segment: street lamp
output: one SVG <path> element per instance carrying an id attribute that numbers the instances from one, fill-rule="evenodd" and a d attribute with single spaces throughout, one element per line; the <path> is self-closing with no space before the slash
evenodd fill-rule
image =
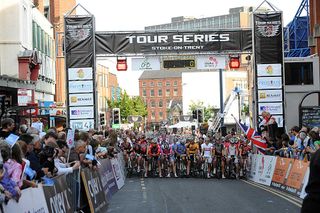
<path id="1" fill-rule="evenodd" d="M 235 87 L 233 91 L 237 94 L 238 104 L 238 114 L 239 122 L 241 119 L 241 114 L 240 99 L 240 92 L 241 92 L 240 88 L 236 87 Z"/>

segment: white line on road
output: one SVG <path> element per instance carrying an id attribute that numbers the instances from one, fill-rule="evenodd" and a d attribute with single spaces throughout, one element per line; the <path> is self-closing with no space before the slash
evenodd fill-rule
<path id="1" fill-rule="evenodd" d="M 285 196 L 280 193 L 282 192 L 275 192 L 271 190 L 258 185 L 252 183 L 247 181 L 242 181 L 244 182 L 251 185 L 264 190 L 269 192 L 282 198 L 295 205 L 301 208 L 302 206 L 301 204 L 297 202 L 292 200 Z"/>

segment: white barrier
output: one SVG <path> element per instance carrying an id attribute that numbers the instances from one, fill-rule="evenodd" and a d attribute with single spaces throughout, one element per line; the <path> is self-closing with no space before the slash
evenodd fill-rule
<path id="1" fill-rule="evenodd" d="M 7 205 L 3 205 L 5 213 L 23 213 L 27 212 L 38 213 L 49 213 L 43 189 L 41 185 L 39 185 L 38 188 L 29 188 L 22 191 L 22 195 L 21 196 L 18 203 L 14 200 L 13 199 L 9 200 L 8 204 Z"/>

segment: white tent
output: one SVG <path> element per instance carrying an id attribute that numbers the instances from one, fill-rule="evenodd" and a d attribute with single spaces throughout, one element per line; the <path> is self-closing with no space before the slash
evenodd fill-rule
<path id="1" fill-rule="evenodd" d="M 180 121 L 180 122 L 170 126 L 167 128 L 183 128 L 190 127 L 190 129 L 192 125 L 197 126 L 197 124 L 192 122 L 184 121 Z"/>

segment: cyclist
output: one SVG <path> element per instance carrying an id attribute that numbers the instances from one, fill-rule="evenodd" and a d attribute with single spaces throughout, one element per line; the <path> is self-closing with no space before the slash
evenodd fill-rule
<path id="1" fill-rule="evenodd" d="M 244 138 L 245 139 L 241 140 L 239 147 L 240 164 L 240 168 L 241 168 L 240 172 L 240 176 L 244 175 L 243 174 L 243 170 L 246 169 L 247 162 L 248 156 L 251 150 L 251 148 L 248 144 L 247 140 Z"/>
<path id="2" fill-rule="evenodd" d="M 147 152 L 148 144 L 145 138 L 145 135 L 142 135 L 140 141 L 138 143 L 139 147 L 139 151 L 136 152 L 140 155 L 138 155 L 138 168 L 137 172 L 139 173 L 141 168 L 140 167 L 142 164 L 145 169 L 147 167 L 144 167 L 145 163 L 147 160 Z"/>
<path id="3" fill-rule="evenodd" d="M 164 141 L 161 147 L 161 162 L 162 166 L 164 165 L 164 161 L 168 159 L 169 163 L 170 161 L 170 158 L 172 151 L 170 146 L 169 143 L 165 142 Z M 168 170 L 167 178 L 168 177 L 170 177 L 170 164 L 168 164 L 166 169 Z"/>
<path id="4" fill-rule="evenodd" d="M 207 178 L 210 178 L 211 166 L 212 160 L 212 156 L 213 144 L 211 143 L 209 143 L 210 138 L 208 137 L 205 138 L 205 143 L 202 144 L 201 147 L 202 162 L 205 162 L 207 160 L 208 165 Z"/>
<path id="5" fill-rule="evenodd" d="M 221 167 L 222 177 L 224 180 L 225 176 L 224 177 L 225 169 L 225 149 L 223 143 L 222 145 L 222 140 L 223 142 L 224 138 L 219 138 L 218 140 L 217 138 L 215 145 L 213 149 L 214 162 L 213 163 L 214 170 L 213 173 L 216 174 L 216 167 L 218 158 L 220 158 L 221 162 Z"/>
<path id="6" fill-rule="evenodd" d="M 199 144 L 197 143 L 195 143 L 194 138 L 191 136 L 190 135 L 187 139 L 187 146 L 186 144 L 187 150 L 187 158 L 188 156 L 187 165 L 187 177 L 189 177 L 191 162 L 197 160 L 198 163 L 199 159 Z"/>
<path id="7" fill-rule="evenodd" d="M 178 177 L 176 173 L 176 151 L 178 143 L 177 145 L 176 141 L 177 143 L 177 138 L 175 138 L 174 137 L 173 142 L 170 146 L 171 150 L 170 157 L 170 162 L 173 173 L 174 173 L 174 177 Z"/>
<path id="8" fill-rule="evenodd" d="M 151 143 L 148 148 L 148 158 L 149 158 L 147 162 L 146 163 L 146 168 L 148 168 L 149 159 L 151 163 L 152 158 L 157 162 L 158 166 L 159 173 L 159 177 L 162 177 L 161 170 L 160 159 L 161 149 L 159 145 L 158 143 L 157 145 L 157 140 L 155 137 L 151 142 Z M 146 169 L 145 177 L 149 176 L 148 175 L 148 169 Z"/>
<path id="9" fill-rule="evenodd" d="M 122 140 L 123 140 L 123 143 L 121 145 L 121 149 L 123 152 L 124 157 L 126 165 L 128 162 L 128 161 L 130 154 L 132 150 L 132 147 L 129 141 L 128 141 L 126 136 L 124 136 Z"/>
<path id="10" fill-rule="evenodd" d="M 230 165 L 230 160 L 234 159 L 234 161 L 236 169 L 236 178 L 238 178 L 239 171 L 238 162 L 238 153 L 239 153 L 238 149 L 236 145 L 238 142 L 238 138 L 234 137 L 230 138 L 230 145 L 226 149 L 227 153 L 227 157 L 226 161 L 227 165 Z"/>

